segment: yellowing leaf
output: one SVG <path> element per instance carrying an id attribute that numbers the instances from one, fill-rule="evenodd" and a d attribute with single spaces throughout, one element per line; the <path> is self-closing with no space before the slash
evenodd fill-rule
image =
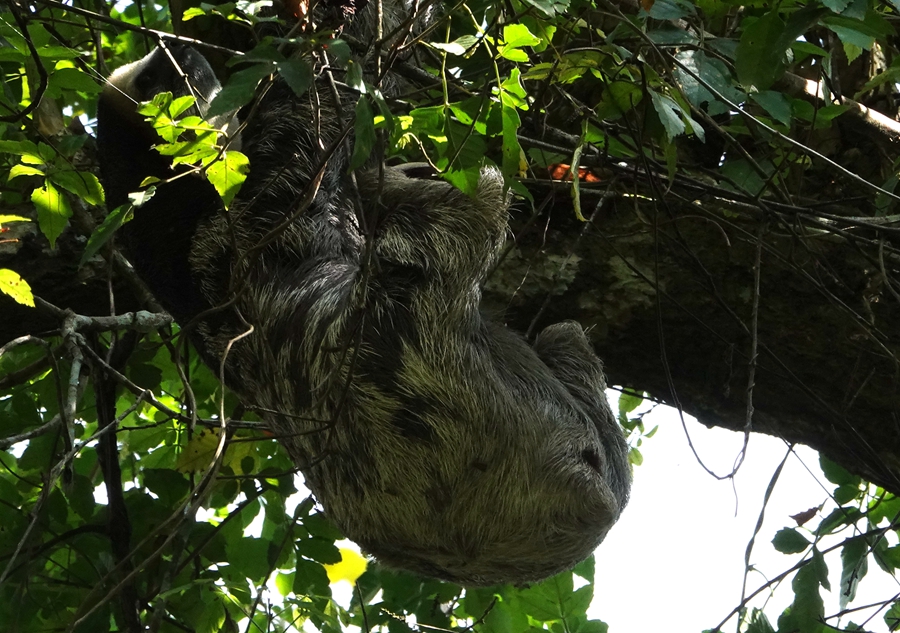
<path id="1" fill-rule="evenodd" d="M 11 222 L 27 222 L 31 219 L 21 216 L 4 214 L 0 214 L 0 225 Z"/>
<path id="2" fill-rule="evenodd" d="M 0 291 L 8 295 L 19 303 L 27 306 L 34 307 L 34 298 L 30 287 L 27 282 L 20 277 L 16 272 L 8 269 L 0 269 Z"/>
<path id="3" fill-rule="evenodd" d="M 368 562 L 366 558 L 354 550 L 347 548 L 339 548 L 342 559 L 339 563 L 324 565 L 330 583 L 336 583 L 343 580 L 355 585 L 356 580 L 365 572 Z"/>
<path id="4" fill-rule="evenodd" d="M 194 472 L 206 470 L 212 462 L 219 440 L 219 433 L 215 430 L 203 430 L 192 438 L 183 449 L 176 462 L 175 468 L 180 472 Z"/>

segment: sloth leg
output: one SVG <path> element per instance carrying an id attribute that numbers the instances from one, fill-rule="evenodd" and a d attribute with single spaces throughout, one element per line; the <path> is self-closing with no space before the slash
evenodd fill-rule
<path id="1" fill-rule="evenodd" d="M 567 321 L 549 326 L 538 335 L 534 345 L 535 352 L 561 382 L 576 396 L 591 394 L 595 396 L 599 395 L 605 401 L 606 380 L 602 363 L 595 353 L 580 324 L 573 321 Z"/>
<path id="2" fill-rule="evenodd" d="M 461 292 L 480 282 L 495 259 L 505 239 L 507 227 L 507 207 L 502 178 L 496 170 L 483 170 L 476 197 L 470 197 L 444 181 L 416 178 L 415 171 L 401 168 L 373 169 L 360 176 L 361 187 L 377 193 L 377 203 L 371 206 L 367 218 L 374 226 L 374 247 L 376 256 L 382 262 L 414 270 L 426 279 L 439 279 L 446 292 L 452 292 L 455 286 Z"/>

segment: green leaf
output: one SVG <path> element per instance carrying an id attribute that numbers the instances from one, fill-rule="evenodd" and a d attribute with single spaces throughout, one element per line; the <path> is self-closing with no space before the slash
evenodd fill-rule
<path id="1" fill-rule="evenodd" d="M 791 528 L 783 528 L 776 533 L 772 543 L 776 550 L 785 554 L 793 554 L 803 552 L 810 546 L 810 542 L 796 530 Z"/>
<path id="2" fill-rule="evenodd" d="M 226 545 L 229 566 L 237 573 L 241 574 L 246 578 L 258 583 L 266 577 L 270 569 L 270 562 L 268 556 L 270 542 L 266 540 L 244 536 L 233 541 L 229 540 Z"/>
<path id="3" fill-rule="evenodd" d="M 609 628 L 607 624 L 599 620 L 587 620 L 578 627 L 575 633 L 608 633 Z"/>
<path id="4" fill-rule="evenodd" d="M 78 265 L 82 266 L 94 256 L 106 242 L 108 242 L 121 225 L 130 219 L 133 210 L 133 206 L 129 204 L 125 204 L 118 207 L 106 216 L 101 225 L 94 230 L 90 237 Z"/>
<path id="5" fill-rule="evenodd" d="M 342 559 L 339 549 L 332 540 L 314 537 L 314 538 L 304 540 L 297 543 L 297 550 L 299 554 L 323 564 L 334 564 L 339 563 Z"/>
<path id="6" fill-rule="evenodd" d="M 817 578 L 821 586 L 830 591 L 831 589 L 830 582 L 828 578 L 828 569 L 824 557 L 817 547 L 813 546 L 812 553 L 812 560 L 810 564 L 816 572 Z"/>
<path id="7" fill-rule="evenodd" d="M 887 626 L 889 631 L 897 631 L 900 627 L 900 602 L 894 602 L 890 608 L 885 614 L 883 619 Z"/>
<path id="8" fill-rule="evenodd" d="M 356 115 L 354 129 L 354 144 L 353 153 L 348 168 L 351 172 L 362 166 L 369 158 L 376 140 L 376 134 L 373 120 L 374 116 L 366 95 L 361 95 L 356 105 Z"/>
<path id="9" fill-rule="evenodd" d="M 776 633 L 763 611 L 753 607 L 747 620 L 747 626 L 746 633 Z"/>
<path id="10" fill-rule="evenodd" d="M 432 42 L 430 45 L 449 54 L 460 56 L 465 55 L 469 50 L 474 48 L 481 40 L 476 36 L 470 34 L 462 36 L 451 42 L 446 43 L 438 42 Z"/>
<path id="11" fill-rule="evenodd" d="M 53 183 L 76 195 L 89 205 L 96 206 L 103 204 L 104 198 L 104 191 L 98 179 L 93 173 L 81 171 L 67 170 L 50 173 L 48 177 Z"/>
<path id="12" fill-rule="evenodd" d="M 505 46 L 503 46 L 498 49 L 498 54 L 502 57 L 515 62 L 524 63 L 529 61 L 529 57 L 526 52 L 519 49 L 512 48 Z"/>
<path id="13" fill-rule="evenodd" d="M 29 222 L 30 220 L 29 218 L 21 216 L 6 214 L 0 214 L 0 225 L 11 222 Z"/>
<path id="14" fill-rule="evenodd" d="M 841 551 L 842 569 L 839 601 L 841 610 L 845 609 L 848 604 L 855 598 L 859 582 L 866 574 L 868 569 L 867 563 L 868 545 L 863 537 L 847 540 Z"/>
<path id="15" fill-rule="evenodd" d="M 605 120 L 614 120 L 620 118 L 623 114 L 628 112 L 641 102 L 644 94 L 640 87 L 632 83 L 623 81 L 615 81 L 608 84 L 602 93 L 601 100 L 596 109 L 598 118 Z"/>
<path id="16" fill-rule="evenodd" d="M 852 474 L 843 467 L 821 454 L 819 455 L 819 464 L 826 478 L 832 483 L 839 485 L 852 485 L 858 487 L 861 483 L 861 478 Z"/>
<path id="17" fill-rule="evenodd" d="M 773 10 L 745 27 L 738 46 L 735 68 L 741 83 L 747 86 L 754 86 L 759 90 L 767 90 L 784 69 L 784 50 L 779 50 L 779 41 L 785 26 L 777 10 Z"/>
<path id="18" fill-rule="evenodd" d="M 630 463 L 635 466 L 640 466 L 643 462 L 643 455 L 637 447 L 629 447 L 628 458 Z"/>
<path id="19" fill-rule="evenodd" d="M 680 115 L 681 110 L 676 102 L 669 97 L 652 90 L 648 90 L 655 110 L 665 130 L 667 138 L 671 141 L 675 137 L 683 133 L 686 129 L 685 124 Z"/>
<path id="20" fill-rule="evenodd" d="M 791 121 L 791 103 L 783 93 L 769 90 L 750 94 L 750 98 L 761 106 L 777 121 L 783 125 L 789 126 Z"/>
<path id="21" fill-rule="evenodd" d="M 629 392 L 624 392 L 620 394 L 618 402 L 618 410 L 620 416 L 624 416 L 633 411 L 642 404 L 644 400 L 643 393 Z"/>
<path id="22" fill-rule="evenodd" d="M 45 181 L 43 185 L 32 192 L 31 199 L 37 209 L 38 223 L 42 232 L 50 242 L 51 248 L 55 248 L 56 240 L 66 227 L 68 219 L 73 213 L 67 200 L 51 182 Z"/>
<path id="23" fill-rule="evenodd" d="M 223 201 L 224 205 L 228 208 L 243 184 L 250 170 L 249 159 L 243 153 L 236 151 L 226 151 L 222 159 L 213 162 L 206 170 L 207 178 L 216 189 Z"/>
<path id="24" fill-rule="evenodd" d="M 799 570 L 792 581 L 792 586 L 795 596 L 790 610 L 788 626 L 783 626 L 780 618 L 779 623 L 779 630 L 796 630 L 800 633 L 820 633 L 825 629 L 822 619 L 824 615 L 824 605 L 819 590 L 819 584 L 817 572 L 808 564 Z"/>
<path id="25" fill-rule="evenodd" d="M 859 498 L 862 492 L 859 486 L 848 484 L 840 486 L 834 491 L 834 501 L 840 505 L 845 505 Z"/>
<path id="26" fill-rule="evenodd" d="M 877 526 L 882 520 L 886 519 L 893 521 L 900 513 L 900 498 L 885 492 L 883 498 L 874 500 L 870 503 L 870 507 L 867 513 L 867 518 L 873 526 Z"/>
<path id="27" fill-rule="evenodd" d="M 564 572 L 539 584 L 523 590 L 517 594 L 522 604 L 525 613 L 542 622 L 554 621 L 585 614 L 593 594 L 593 585 L 588 585 L 573 591 L 573 577 L 572 572 Z"/>
<path id="28" fill-rule="evenodd" d="M 503 27 L 503 39 L 506 45 L 511 48 L 520 48 L 526 46 L 533 46 L 540 43 L 540 38 L 531 33 L 527 26 L 523 24 L 508 24 Z"/>
<path id="29" fill-rule="evenodd" d="M 776 9 L 766 14 L 745 28 L 736 51 L 735 67 L 740 82 L 746 86 L 755 86 L 758 91 L 767 90 L 784 72 L 786 65 L 786 52 L 809 27 L 817 21 L 823 10 L 811 5 L 792 14 L 787 23 L 783 22 Z"/>
<path id="30" fill-rule="evenodd" d="M 313 70 L 309 60 L 302 58 L 292 58 L 277 64 L 278 71 L 291 89 L 296 95 L 301 96 L 307 92 L 313 81 Z"/>
<path id="31" fill-rule="evenodd" d="M 15 178 L 22 176 L 44 176 L 44 172 L 42 169 L 28 165 L 22 164 L 16 164 L 11 167 L 8 176 L 7 181 L 11 181 Z"/>
<path id="32" fill-rule="evenodd" d="M 480 181 L 480 169 L 476 167 L 460 170 L 449 170 L 441 174 L 444 179 L 468 195 L 473 196 L 477 194 L 478 184 Z"/>
<path id="33" fill-rule="evenodd" d="M 33 294 L 29 285 L 19 274 L 9 269 L 0 269 L 0 292 L 4 293 L 19 303 L 31 307 L 35 307 Z"/>
<path id="34" fill-rule="evenodd" d="M 518 112 L 515 108 L 503 105 L 502 108 L 502 120 L 503 132 L 502 137 L 503 141 L 502 146 L 503 159 L 502 172 L 506 177 L 513 177 L 520 172 L 520 164 L 523 153 L 517 135 L 521 123 Z"/>
<path id="35" fill-rule="evenodd" d="M 274 63 L 257 63 L 248 68 L 235 73 L 213 100 L 207 113 L 208 118 L 236 111 L 241 107 L 252 101 L 256 93 L 256 88 L 260 81 L 271 74 L 275 69 Z"/>
<path id="36" fill-rule="evenodd" d="M 686 50 L 675 54 L 679 64 L 675 69 L 675 73 L 684 95 L 690 103 L 699 108 L 705 104 L 708 113 L 712 115 L 722 114 L 730 108 L 718 98 L 707 86 L 714 90 L 733 103 L 741 103 L 746 100 L 746 96 L 732 85 L 731 73 L 726 65 L 722 61 L 699 50 Z"/>
<path id="37" fill-rule="evenodd" d="M 649 11 L 650 17 L 659 20 L 678 20 L 695 14 L 695 9 L 693 5 L 686 0 L 656 0 L 652 5 Z"/>
<path id="38" fill-rule="evenodd" d="M 832 11 L 839 14 L 845 10 L 849 4 L 850 4 L 851 0 L 822 0 L 822 4 L 828 8 Z"/>
<path id="39" fill-rule="evenodd" d="M 50 89 L 59 89 L 74 90 L 84 92 L 91 94 L 97 94 L 101 92 L 103 88 L 93 77 L 82 71 L 76 68 L 69 67 L 57 69 L 50 77 L 48 85 Z"/>
<path id="40" fill-rule="evenodd" d="M 169 469 L 154 469 L 148 468 L 143 471 L 143 483 L 148 490 L 158 496 L 161 503 L 170 508 L 175 507 L 190 491 L 189 481 L 179 472 Z"/>
<path id="41" fill-rule="evenodd" d="M 285 597 L 293 591 L 295 579 L 295 572 L 289 573 L 277 573 L 275 579 L 275 585 L 282 597 Z"/>
<path id="42" fill-rule="evenodd" d="M 293 588 L 294 593 L 301 595 L 309 595 L 330 596 L 329 580 L 326 572 L 323 566 L 319 563 L 298 557 Z"/>

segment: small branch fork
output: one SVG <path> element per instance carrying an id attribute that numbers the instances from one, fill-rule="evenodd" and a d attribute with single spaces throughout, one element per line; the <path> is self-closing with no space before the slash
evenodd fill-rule
<path id="1" fill-rule="evenodd" d="M 25 345 L 37 345 L 45 350 L 46 360 L 0 377 L 0 384 L 7 388 L 16 387 L 36 378 L 48 367 L 56 383 L 57 411 L 49 420 L 33 429 L 0 439 L 0 451 L 53 432 L 59 434 L 63 449 L 43 478 L 41 490 L 28 515 L 28 524 L 14 551 L 0 570 L 0 584 L 9 579 L 31 556 L 33 549 L 29 544 L 43 515 L 43 507 L 60 480 L 64 491 L 73 483 L 73 459 L 86 447 L 96 444 L 109 502 L 109 524 L 100 530 L 109 538 L 117 564 L 99 586 L 107 588 L 106 580 L 112 580 L 117 587 L 80 616 L 82 620 L 113 596 L 119 594 L 118 606 L 126 623 L 139 627 L 139 606 L 133 584 L 134 575 L 146 562 L 132 563 L 136 548 L 131 544 L 129 522 L 124 500 L 116 434 L 122 422 L 146 404 L 158 410 L 168 419 L 190 424 L 193 412 L 187 413 L 171 409 L 157 399 L 151 391 L 140 387 L 123 375 L 122 370 L 140 335 L 160 330 L 173 324 L 168 314 L 142 311 L 113 316 L 93 317 L 75 314 L 37 298 L 37 307 L 58 319 L 61 325 L 56 334 L 62 339 L 59 344 L 34 336 L 20 337 L 0 347 L 0 358 Z M 98 424 L 96 431 L 80 441 L 76 441 L 77 412 L 87 384 L 85 377 L 89 368 L 95 396 Z M 165 524 L 195 510 L 206 496 L 224 452 L 225 433 L 221 432 L 214 462 L 195 491 Z M 135 401 L 124 411 L 116 415 L 116 391 L 120 386 L 135 394 Z M 195 421 L 224 431 L 226 418 Z M 125 332 L 121 337 L 113 336 L 109 344 L 100 338 L 102 334 Z M 238 422 L 235 426 L 260 429 L 264 425 Z"/>

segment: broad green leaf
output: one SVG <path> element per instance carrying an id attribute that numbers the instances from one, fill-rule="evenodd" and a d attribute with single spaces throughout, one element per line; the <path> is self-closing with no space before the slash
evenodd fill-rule
<path id="1" fill-rule="evenodd" d="M 519 48 L 527 46 L 533 46 L 541 42 L 540 38 L 531 33 L 527 26 L 523 24 L 508 24 L 503 27 L 503 39 L 506 45 L 512 48 Z"/>
<path id="2" fill-rule="evenodd" d="M 769 90 L 760 92 L 752 93 L 749 97 L 761 106 L 777 121 L 783 125 L 789 126 L 791 121 L 791 103 L 783 93 Z"/>
<path id="3" fill-rule="evenodd" d="M 790 611 L 788 625 L 784 626 L 780 617 L 779 622 L 779 630 L 795 630 L 801 633 L 820 633 L 825 629 L 822 619 L 824 615 L 824 605 L 819 590 L 819 584 L 817 572 L 809 564 L 799 569 L 791 584 L 795 596 Z"/>
<path id="4" fill-rule="evenodd" d="M 747 620 L 747 626 L 746 633 L 776 633 L 763 611 L 753 607 Z"/>
<path id="5" fill-rule="evenodd" d="M 695 7 L 687 0 L 655 0 L 650 8 L 649 13 L 650 17 L 659 20 L 678 20 L 695 14 Z"/>
<path id="6" fill-rule="evenodd" d="M 680 63 L 675 69 L 675 73 L 684 94 L 688 101 L 696 107 L 702 107 L 705 103 L 707 112 L 712 115 L 721 114 L 729 110 L 728 106 L 706 87 L 708 86 L 733 103 L 743 103 L 747 98 L 732 85 L 731 74 L 726 65 L 719 59 L 707 55 L 702 51 L 688 50 L 676 53 L 676 58 Z"/>
<path id="7" fill-rule="evenodd" d="M 813 546 L 812 553 L 812 560 L 810 564 L 816 572 L 817 578 L 821 586 L 827 590 L 831 590 L 830 582 L 828 578 L 828 569 L 824 557 L 817 547 Z"/>
<path id="8" fill-rule="evenodd" d="M 61 68 L 53 72 L 50 77 L 48 86 L 51 90 L 56 89 L 74 90 L 88 93 L 97 94 L 101 92 L 103 88 L 93 77 L 78 69 L 69 67 L 70 68 Z"/>
<path id="9" fill-rule="evenodd" d="M 799 553 L 804 551 L 810 546 L 810 542 L 796 530 L 791 528 L 783 528 L 776 533 L 772 543 L 776 550 L 782 553 L 789 554 Z"/>
<path id="10" fill-rule="evenodd" d="M 840 13 L 844 11 L 847 7 L 850 4 L 851 0 L 822 0 L 822 4 L 828 8 L 835 13 Z"/>
<path id="11" fill-rule="evenodd" d="M 780 74 L 784 66 L 784 50 L 779 50 L 779 42 L 785 26 L 777 10 L 773 10 L 745 27 L 738 46 L 735 66 L 738 77 L 745 86 L 754 86 L 759 90 L 767 90 Z"/>
<path id="12" fill-rule="evenodd" d="M 35 307 L 33 294 L 29 285 L 19 274 L 9 269 L 0 269 L 0 292 L 4 293 L 19 303 L 31 307 Z"/>
<path id="13" fill-rule="evenodd" d="M 313 82 L 313 70 L 309 60 L 302 58 L 293 58 L 277 63 L 277 70 L 294 93 L 299 96 L 305 94 Z"/>
<path id="14" fill-rule="evenodd" d="M 451 42 L 446 43 L 438 42 L 431 42 L 431 46 L 452 55 L 460 56 L 464 55 L 479 43 L 479 37 L 470 34 L 462 36 Z"/>
<path id="15" fill-rule="evenodd" d="M 222 159 L 213 162 L 207 169 L 206 174 L 209 181 L 216 189 L 223 201 L 226 208 L 228 208 L 243 184 L 250 169 L 249 160 L 243 153 L 236 151 L 226 151 Z"/>
<path id="16" fill-rule="evenodd" d="M 861 478 L 848 472 L 845 468 L 821 454 L 819 456 L 819 464 L 827 479 L 831 482 L 838 485 L 848 485 L 859 486 L 861 482 Z"/>
<path id="17" fill-rule="evenodd" d="M 89 238 L 86 246 L 78 266 L 82 266 L 94 256 L 100 249 L 114 234 L 117 229 L 123 224 L 130 219 L 133 210 L 133 206 L 129 204 L 125 204 L 118 207 L 110 213 L 106 217 L 99 227 L 94 230 Z"/>
<path id="18" fill-rule="evenodd" d="M 894 602 L 884 615 L 883 619 L 888 628 L 889 631 L 895 631 L 900 630 L 900 601 Z"/>
<path id="19" fill-rule="evenodd" d="M 39 227 L 50 243 L 51 248 L 55 248 L 56 240 L 66 227 L 68 219 L 73 213 L 67 200 L 57 188 L 50 181 L 45 181 L 43 185 L 33 190 L 31 200 L 36 207 Z"/>
<path id="20" fill-rule="evenodd" d="M 356 113 L 354 129 L 354 144 L 353 153 L 347 171 L 352 171 L 362 166 L 368 159 L 374 147 L 376 139 L 376 133 L 373 121 L 373 113 L 366 96 L 362 94 L 356 103 Z"/>
<path id="21" fill-rule="evenodd" d="M 289 573 L 277 573 L 275 579 L 275 585 L 282 597 L 285 597 L 293 591 L 294 580 L 295 578 L 295 572 Z"/>
<path id="22" fill-rule="evenodd" d="M 97 177 L 93 173 L 82 171 L 67 170 L 63 171 L 52 172 L 47 176 L 53 183 L 76 195 L 89 205 L 96 206 L 102 205 L 104 201 L 104 191 Z"/>
<path id="23" fill-rule="evenodd" d="M 845 609 L 848 604 L 855 598 L 859 582 L 866 575 L 868 568 L 867 556 L 868 552 L 868 545 L 864 538 L 855 538 L 847 541 L 841 550 L 842 569 L 839 601 L 841 610 Z"/>
<path id="24" fill-rule="evenodd" d="M 226 545 L 229 566 L 233 566 L 234 571 L 257 583 L 265 578 L 270 571 L 271 563 L 269 559 L 270 542 L 263 539 L 245 536 L 234 541 L 229 541 Z"/>
<path id="25" fill-rule="evenodd" d="M 11 167 L 9 173 L 7 180 L 11 181 L 15 178 L 22 176 L 39 176 L 43 177 L 45 175 L 43 169 L 23 164 L 16 164 Z"/>
<path id="26" fill-rule="evenodd" d="M 649 90 L 651 99 L 655 110 L 665 130 L 668 140 L 671 140 L 685 131 L 685 124 L 680 115 L 681 111 L 676 102 L 669 97 L 656 92 L 657 91 Z"/>
<path id="27" fill-rule="evenodd" d="M 180 473 L 170 469 L 154 469 L 148 468 L 143 471 L 143 480 L 144 486 L 158 497 L 161 503 L 168 507 L 175 507 L 190 491 L 189 481 Z"/>
<path id="28" fill-rule="evenodd" d="M 598 118 L 605 120 L 616 120 L 640 103 L 644 95 L 640 87 L 632 83 L 623 81 L 615 81 L 608 84 L 602 94 L 601 100 L 596 109 Z"/>
<path id="29" fill-rule="evenodd" d="M 480 178 L 480 168 L 473 167 L 463 170 L 450 170 L 442 174 L 442 177 L 459 189 L 471 196 L 476 195 Z"/>
<path id="30" fill-rule="evenodd" d="M 502 106 L 503 136 L 503 142 L 502 146 L 503 156 L 502 172 L 507 177 L 513 177 L 523 171 L 520 167 L 522 153 L 522 149 L 519 143 L 517 135 L 518 130 L 521 123 L 517 110 L 511 107 L 506 106 Z"/>
<path id="31" fill-rule="evenodd" d="M 330 584 L 328 576 L 323 566 L 319 563 L 298 557 L 294 580 L 293 591 L 299 595 L 307 595 L 330 596 L 331 592 L 329 586 Z"/>
<path id="32" fill-rule="evenodd" d="M 276 69 L 273 63 L 259 63 L 237 72 L 231 76 L 226 84 L 213 100 L 207 113 L 208 118 L 236 111 L 243 106 L 252 101 L 256 93 L 256 88 L 260 81 L 271 74 Z"/>
<path id="33" fill-rule="evenodd" d="M 620 416 L 626 415 L 634 410 L 643 403 L 644 398 L 642 393 L 630 392 L 624 392 L 619 395 L 618 404 L 618 409 Z"/>
<path id="34" fill-rule="evenodd" d="M 639 466 L 643 464 L 644 459 L 642 454 L 638 448 L 634 447 L 630 447 L 628 454 L 629 462 L 635 466 Z"/>

